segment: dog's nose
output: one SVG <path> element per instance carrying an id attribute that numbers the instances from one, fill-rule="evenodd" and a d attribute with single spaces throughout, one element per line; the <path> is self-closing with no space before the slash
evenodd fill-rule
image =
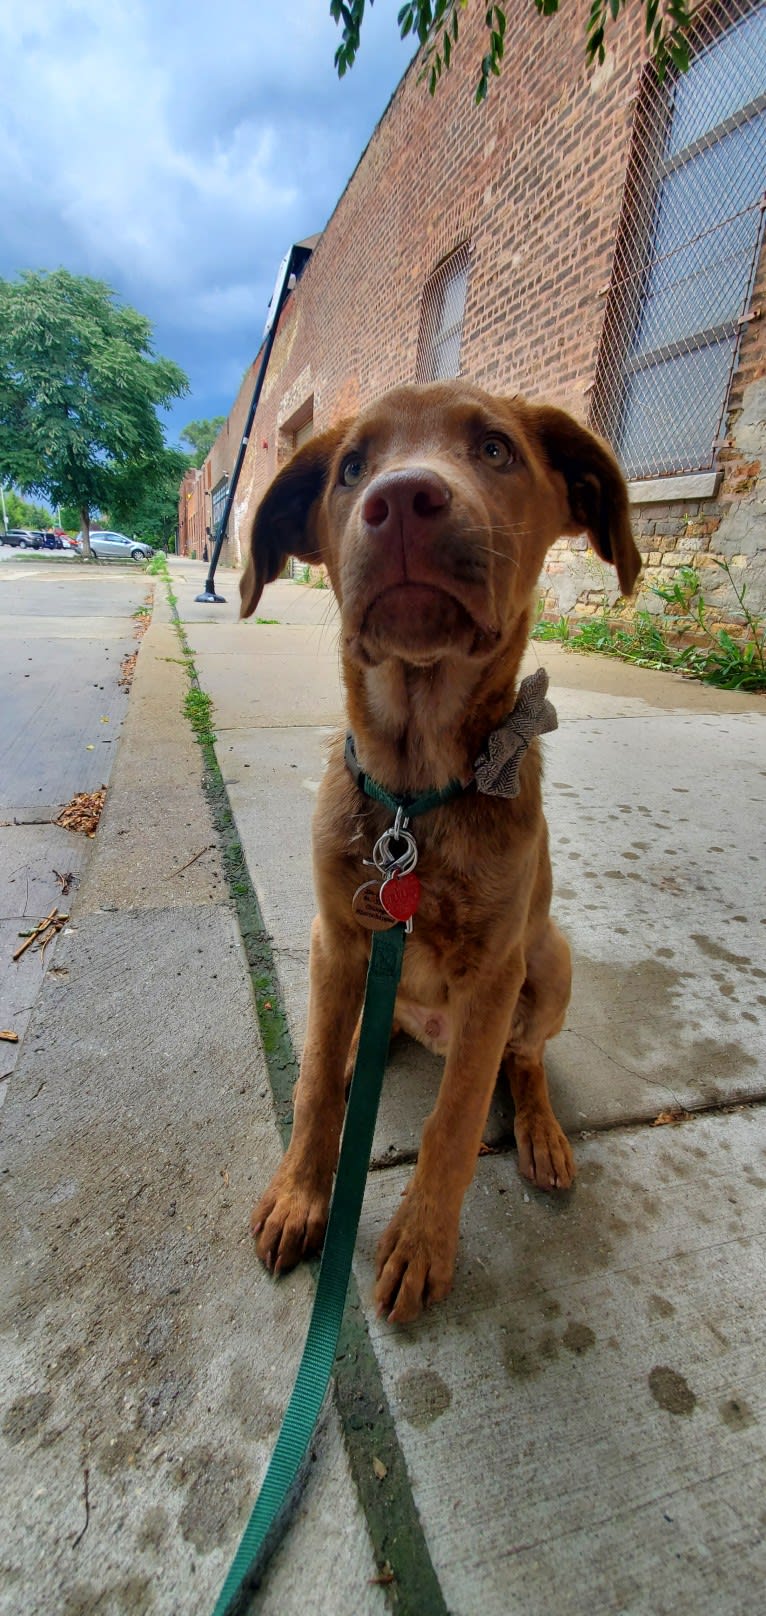
<path id="1" fill-rule="evenodd" d="M 375 532 L 376 536 L 385 537 L 389 531 L 401 531 L 406 535 L 413 523 L 436 518 L 450 505 L 451 494 L 447 485 L 433 473 L 423 468 L 409 468 L 380 475 L 370 484 L 363 503 L 362 514 L 367 527 Z"/>

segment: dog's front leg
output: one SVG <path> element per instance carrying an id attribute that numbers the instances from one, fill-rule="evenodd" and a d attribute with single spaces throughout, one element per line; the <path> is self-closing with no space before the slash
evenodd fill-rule
<path id="1" fill-rule="evenodd" d="M 364 990 L 366 962 L 362 932 L 359 948 L 350 947 L 348 937 L 334 938 L 318 916 L 312 927 L 309 968 L 309 999 L 308 1026 L 299 1079 L 295 1089 L 293 1130 L 287 1153 L 252 1215 L 251 1225 L 259 1257 L 278 1274 L 322 1247 L 344 1113 L 346 1058 Z"/>
<path id="2" fill-rule="evenodd" d="M 451 1038 L 436 1106 L 426 1123 L 416 1168 L 400 1207 L 378 1244 L 375 1298 L 379 1313 L 386 1312 L 392 1322 L 410 1322 L 427 1302 L 443 1299 L 451 1290 L 463 1197 L 472 1178 L 513 1008 L 526 973 L 520 950 L 507 961 L 503 969 L 472 985 L 470 993 L 450 995 Z"/>

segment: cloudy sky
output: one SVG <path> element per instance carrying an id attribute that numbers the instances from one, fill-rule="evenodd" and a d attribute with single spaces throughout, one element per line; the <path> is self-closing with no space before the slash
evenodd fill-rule
<path id="1" fill-rule="evenodd" d="M 354 70 L 338 82 L 332 62 L 339 34 L 329 15 L 329 0 L 24 0 L 24 5 L 0 4 L 0 276 L 59 266 L 103 279 L 154 322 L 157 350 L 181 364 L 191 379 L 191 393 L 170 413 L 169 440 L 190 419 L 225 413 L 257 348 L 278 265 L 290 243 L 322 229 L 407 64 L 412 46 L 399 40 L 394 0 L 379 0 L 366 18 L 362 48 Z"/>

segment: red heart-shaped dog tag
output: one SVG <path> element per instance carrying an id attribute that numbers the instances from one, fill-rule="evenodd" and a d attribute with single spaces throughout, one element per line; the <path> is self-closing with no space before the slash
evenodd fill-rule
<path id="1" fill-rule="evenodd" d="M 414 871 L 403 875 L 391 875 L 381 886 L 379 896 L 380 902 L 386 911 L 394 920 L 405 922 L 415 914 L 419 905 L 421 893 L 421 883 Z"/>

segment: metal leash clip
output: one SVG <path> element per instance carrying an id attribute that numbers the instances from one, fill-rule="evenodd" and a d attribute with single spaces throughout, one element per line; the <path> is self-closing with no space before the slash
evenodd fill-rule
<path id="1" fill-rule="evenodd" d="M 411 933 L 414 915 L 419 905 L 421 889 L 419 879 L 414 873 L 418 858 L 417 846 L 411 833 L 405 828 L 409 820 L 400 807 L 393 826 L 383 832 L 374 846 L 372 861 L 382 877 L 379 898 L 384 909 L 395 921 L 404 922 L 407 934 Z M 394 847 L 401 847 L 401 851 L 395 852 Z"/>
<path id="2" fill-rule="evenodd" d="M 373 847 L 372 863 L 385 878 L 395 873 L 403 875 L 415 869 L 418 858 L 418 852 L 414 838 L 410 832 L 402 829 L 398 830 L 395 825 L 382 833 Z M 397 853 L 393 851 L 394 844 L 404 844 L 403 851 Z"/>

